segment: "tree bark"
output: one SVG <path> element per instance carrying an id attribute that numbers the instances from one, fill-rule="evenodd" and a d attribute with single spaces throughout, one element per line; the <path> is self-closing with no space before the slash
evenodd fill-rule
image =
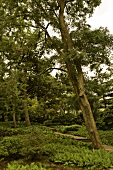
<path id="1" fill-rule="evenodd" d="M 84 120 L 90 137 L 92 142 L 92 145 L 94 149 L 104 149 L 100 138 L 96 127 L 96 123 L 95 123 L 92 111 L 88 100 L 84 90 L 84 84 L 83 79 L 78 76 L 76 79 L 76 77 L 73 66 L 70 63 L 68 64 L 67 65 L 68 74 L 69 76 L 74 89 L 74 91 L 78 99 L 79 105 L 82 111 Z M 82 73 L 77 73 L 80 74 L 83 78 L 83 73 L 81 72 Z"/>
<path id="2" fill-rule="evenodd" d="M 27 76 L 27 71 L 28 70 L 24 69 L 24 73 L 22 78 L 23 84 L 23 100 L 24 98 L 23 102 L 24 106 L 24 110 L 25 120 L 26 126 L 30 126 L 31 124 L 28 111 L 28 107 L 27 104 L 28 106 L 27 99 L 27 88 L 26 90 L 27 83 L 27 79 L 26 74 Z"/>
<path id="3" fill-rule="evenodd" d="M 101 141 L 96 127 L 96 123 L 95 123 L 91 108 L 85 93 L 83 95 L 79 97 L 79 104 L 82 111 L 86 126 L 92 142 L 93 148 L 98 149 L 104 149 Z"/>
<path id="4" fill-rule="evenodd" d="M 30 126 L 32 124 L 30 123 L 30 118 L 29 118 L 28 108 L 27 108 L 27 92 L 26 92 L 26 89 L 24 89 L 24 114 L 25 114 L 25 122 L 26 122 L 26 126 Z M 24 87 L 25 88 L 25 87 Z"/>
<path id="5" fill-rule="evenodd" d="M 103 149 L 103 146 L 97 130 L 92 111 L 88 100 L 84 90 L 84 79 L 81 64 L 81 62 L 78 58 L 73 64 L 73 61 L 69 59 L 68 59 L 65 61 L 68 73 L 68 75 L 72 83 L 74 90 L 75 93 L 78 99 L 79 104 L 82 111 L 85 123 L 90 137 L 92 142 L 93 148 L 98 149 Z M 69 33 L 67 26 L 65 22 L 64 12 L 65 6 L 65 1 L 63 0 L 58 0 L 59 6 L 60 7 L 59 12 L 59 18 L 60 28 L 62 39 L 62 41 L 64 45 L 64 53 L 66 53 L 74 49 L 72 40 Z M 76 71 L 74 65 L 75 63 L 76 69 Z"/>
<path id="6" fill-rule="evenodd" d="M 16 128 L 16 114 L 14 110 L 13 111 L 13 127 Z"/>

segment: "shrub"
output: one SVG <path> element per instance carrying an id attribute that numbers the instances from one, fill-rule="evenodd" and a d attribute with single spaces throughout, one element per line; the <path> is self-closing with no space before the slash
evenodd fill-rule
<path id="1" fill-rule="evenodd" d="M 108 131 L 109 130 L 105 131 L 99 130 L 99 133 L 103 143 L 104 144 L 108 145 L 112 145 L 113 147 L 113 130 L 110 130 Z"/>
<path id="2" fill-rule="evenodd" d="M 53 124 L 52 121 L 53 120 L 46 120 L 45 122 L 44 120 L 44 125 L 49 126 L 51 126 Z"/>
<path id="3" fill-rule="evenodd" d="M 36 129 L 34 129 L 34 131 L 30 133 L 25 135 L 9 136 L 3 138 L 0 142 L 0 157 L 13 157 L 17 158 L 24 157 L 27 159 L 31 159 L 38 158 L 40 157 L 43 151 L 42 150 L 43 146 L 42 148 L 43 142 L 43 135 L 41 135 L 40 130 Z"/>
<path id="4" fill-rule="evenodd" d="M 86 126 L 83 126 L 75 124 L 76 125 L 66 126 L 58 126 L 56 127 L 57 131 L 64 133 L 69 133 L 70 135 L 70 133 L 74 135 L 85 136 L 85 137 L 89 137 L 88 133 L 86 129 Z"/>
<path id="5" fill-rule="evenodd" d="M 63 131 L 63 133 L 67 133 L 69 131 L 78 131 L 78 130 L 81 126 L 76 124 L 75 125 L 67 126 L 66 125 Z"/>
<path id="6" fill-rule="evenodd" d="M 20 138 L 17 136 L 13 137 L 15 136 L 10 136 L 12 137 L 4 137 L 0 142 L 0 157 L 4 157 L 9 156 L 18 155 L 18 152 L 19 154 L 21 147 L 22 149 L 22 144 Z"/>
<path id="7" fill-rule="evenodd" d="M 42 148 L 43 144 L 43 140 L 44 139 L 40 138 L 40 134 L 39 136 L 35 135 L 26 135 L 25 137 L 24 135 L 24 140 L 22 144 L 22 149 L 21 147 L 20 155 L 25 157 L 27 159 L 35 159 L 40 158 L 43 152 L 43 146 Z"/>

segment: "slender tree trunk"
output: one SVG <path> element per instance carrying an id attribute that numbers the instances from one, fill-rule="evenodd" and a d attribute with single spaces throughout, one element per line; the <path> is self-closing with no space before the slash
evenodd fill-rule
<path id="1" fill-rule="evenodd" d="M 102 99 L 103 97 L 104 109 L 108 108 L 107 107 L 106 100 L 104 94 L 103 96 Z"/>
<path id="2" fill-rule="evenodd" d="M 13 102 L 12 108 L 12 112 L 13 116 L 12 114 L 13 118 L 13 127 L 16 128 L 16 117 L 15 106 Z"/>
<path id="3" fill-rule="evenodd" d="M 77 95 L 79 104 L 82 111 L 85 123 L 90 137 L 92 142 L 93 148 L 98 149 L 103 149 L 103 146 L 98 133 L 94 119 L 91 109 L 91 108 L 84 90 L 84 79 L 82 70 L 81 65 L 81 61 L 78 59 L 75 60 L 75 64 L 72 60 L 68 59 L 65 59 L 66 67 L 67 67 L 68 75 L 72 83 L 74 90 L 75 94 Z M 74 47 L 73 48 L 73 43 L 68 30 L 67 26 L 65 22 L 64 12 L 65 6 L 65 1 L 63 0 L 57 0 L 59 4 L 60 7 L 59 12 L 60 32 L 61 30 L 62 41 L 64 45 L 64 53 L 69 53 L 69 51 L 72 51 Z M 76 65 L 76 69 L 75 71 L 75 67 Z M 71 56 L 70 57 L 71 59 Z"/>
<path id="4" fill-rule="evenodd" d="M 2 115 L 2 119 L 1 119 L 3 123 L 5 121 L 4 116 L 4 114 L 3 111 L 1 117 Z"/>
<path id="5" fill-rule="evenodd" d="M 28 106 L 27 99 L 27 88 L 26 90 L 27 83 L 27 79 L 26 74 L 27 76 L 27 71 L 28 70 L 24 69 L 24 72 L 22 80 L 23 80 L 23 91 L 24 105 L 24 110 L 25 120 L 26 126 L 30 126 L 31 124 L 28 111 L 28 107 L 27 104 Z"/>
<path id="6" fill-rule="evenodd" d="M 28 107 L 27 107 L 27 92 L 26 92 L 26 89 L 24 89 L 24 114 L 25 114 L 25 122 L 26 122 L 26 126 L 30 126 L 32 124 L 30 123 L 30 118 L 29 118 Z M 25 88 L 25 87 L 24 87 Z"/>
<path id="7" fill-rule="evenodd" d="M 13 127 L 16 128 L 16 114 L 14 110 L 13 111 Z"/>

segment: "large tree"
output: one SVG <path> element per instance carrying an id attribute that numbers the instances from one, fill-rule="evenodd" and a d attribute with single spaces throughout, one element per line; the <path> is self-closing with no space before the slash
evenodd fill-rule
<path id="1" fill-rule="evenodd" d="M 96 149 L 103 148 L 96 126 L 93 116 L 91 108 L 85 92 L 84 86 L 84 82 L 83 67 L 81 66 L 88 66 L 89 64 L 94 65 L 92 64 L 98 65 L 102 63 L 108 63 L 108 56 L 113 40 L 110 36 L 107 30 L 102 28 L 94 31 L 91 31 L 86 23 L 86 18 L 92 14 L 94 10 L 101 2 L 100 0 L 47 0 L 26 0 L 22 1 L 18 0 L 15 1 L 11 0 L 8 1 L 2 0 L 2 14 L 6 8 L 5 18 L 6 22 L 4 24 L 6 28 L 10 28 L 10 31 L 15 32 L 16 28 L 20 30 L 20 33 L 23 27 L 26 28 L 30 27 L 33 30 L 37 30 L 37 37 L 40 39 L 42 33 L 45 33 L 45 37 L 40 42 L 36 44 L 38 49 L 40 45 L 41 46 L 40 50 L 48 52 L 51 56 L 52 51 L 55 54 L 53 58 L 58 62 L 65 65 L 68 75 L 73 86 L 74 91 L 76 95 L 81 109 L 83 114 L 84 120 L 92 142 L 93 147 Z M 34 38 L 35 43 L 37 38 Z M 56 35 L 53 35 L 55 31 Z"/>

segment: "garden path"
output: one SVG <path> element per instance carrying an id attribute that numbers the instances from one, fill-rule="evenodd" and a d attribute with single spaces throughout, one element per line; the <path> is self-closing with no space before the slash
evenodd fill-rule
<path id="1" fill-rule="evenodd" d="M 76 136 L 69 134 L 65 134 L 55 131 L 54 133 L 57 135 L 68 136 L 77 140 L 79 140 L 85 142 L 90 142 L 92 141 L 88 138 L 87 138 L 80 136 Z M 113 146 L 109 145 L 103 145 L 105 150 L 111 152 L 113 152 Z M 51 130 L 53 130 L 52 127 Z"/>

